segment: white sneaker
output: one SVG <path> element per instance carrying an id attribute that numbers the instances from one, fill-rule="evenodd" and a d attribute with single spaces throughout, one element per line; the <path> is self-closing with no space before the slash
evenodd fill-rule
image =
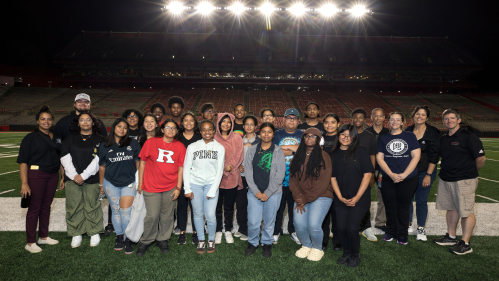
<path id="1" fill-rule="evenodd" d="M 215 244 L 221 244 L 222 238 L 222 232 L 216 232 L 215 240 Z"/>
<path id="2" fill-rule="evenodd" d="M 26 250 L 31 253 L 38 253 L 42 251 L 42 249 L 35 243 L 34 243 L 30 246 L 28 243 L 25 247 L 25 251 Z"/>
<path id="3" fill-rule="evenodd" d="M 290 237 L 293 241 L 299 245 L 301 245 L 301 243 L 296 233 L 297 232 L 293 232 L 290 236 Z"/>
<path id="4" fill-rule="evenodd" d="M 92 235 L 91 238 L 90 243 L 90 247 L 94 247 L 99 245 L 101 239 L 100 238 L 100 234 L 94 234 L 96 235 Z"/>
<path id="5" fill-rule="evenodd" d="M 240 240 L 245 241 L 247 241 L 248 240 L 248 236 L 244 235 L 243 234 L 240 238 Z"/>
<path id="6" fill-rule="evenodd" d="M 427 239 L 426 232 L 424 227 L 418 227 L 417 230 L 417 235 L 416 239 L 422 241 L 427 241 Z"/>
<path id="7" fill-rule="evenodd" d="M 408 232 L 409 234 L 413 234 L 414 233 L 414 229 L 412 228 L 412 224 L 410 224 L 408 228 Z"/>
<path id="8" fill-rule="evenodd" d="M 377 238 L 374 234 L 371 228 L 368 228 L 362 232 L 362 236 L 363 236 L 368 239 L 367 240 L 375 242 L 379 240 Z"/>
<path id="9" fill-rule="evenodd" d="M 181 234 L 181 230 L 177 227 L 175 227 L 174 232 L 175 235 L 180 235 Z"/>
<path id="10" fill-rule="evenodd" d="M 232 233 L 230 231 L 226 231 L 225 234 L 225 239 L 228 244 L 230 244 L 234 243 L 234 238 L 233 240 Z"/>
<path id="11" fill-rule="evenodd" d="M 238 238 L 244 235 L 238 231 L 236 233 L 235 231 L 234 237 Z"/>
<path id="12" fill-rule="evenodd" d="M 273 244 L 277 244 L 280 237 L 280 233 L 276 235 L 273 235 L 274 240 Z"/>
<path id="13" fill-rule="evenodd" d="M 46 240 L 40 239 L 38 240 L 38 244 L 39 244 L 56 245 L 57 243 L 58 245 L 59 241 L 51 238 L 49 237 L 48 236 Z"/>
<path id="14" fill-rule="evenodd" d="M 82 241 L 82 236 L 80 235 L 78 236 L 74 236 L 72 239 L 71 246 L 72 248 L 76 248 L 80 246 Z"/>

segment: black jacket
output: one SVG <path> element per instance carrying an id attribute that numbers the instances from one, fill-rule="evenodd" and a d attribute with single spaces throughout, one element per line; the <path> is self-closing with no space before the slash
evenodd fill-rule
<path id="1" fill-rule="evenodd" d="M 418 140 L 421 147 L 421 158 L 417 166 L 418 172 L 426 172 L 430 163 L 437 165 L 439 158 L 440 135 L 440 131 L 436 128 L 426 123 L 426 130 L 422 138 Z M 406 131 L 413 132 L 415 125 L 412 125 L 408 127 L 407 126 Z"/>
<path id="2" fill-rule="evenodd" d="M 70 134 L 70 126 L 71 124 L 77 116 L 75 112 L 76 111 L 71 111 L 70 115 L 65 116 L 59 120 L 56 124 L 54 129 L 54 133 L 61 139 L 63 140 L 67 137 L 66 136 Z M 98 118 L 97 118 L 100 123 L 100 130 L 99 134 L 105 138 L 107 137 L 108 133 L 106 127 L 103 122 L 103 121 Z"/>

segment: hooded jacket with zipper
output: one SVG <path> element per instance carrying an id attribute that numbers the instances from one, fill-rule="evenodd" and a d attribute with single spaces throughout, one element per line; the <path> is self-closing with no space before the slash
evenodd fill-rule
<path id="1" fill-rule="evenodd" d="M 225 149 L 225 157 L 224 170 L 220 186 L 221 189 L 231 189 L 236 187 L 241 190 L 243 187 L 242 179 L 239 171 L 239 167 L 242 163 L 244 158 L 244 147 L 243 143 L 242 138 L 239 134 L 233 132 L 235 118 L 233 114 L 227 113 L 218 113 L 218 116 L 216 126 L 216 133 L 214 139 L 221 144 L 222 144 Z M 232 126 L 227 138 L 222 137 L 219 126 L 220 122 L 227 114 L 230 118 Z M 232 168 L 230 172 L 225 171 L 225 168 L 231 164 Z"/>
<path id="2" fill-rule="evenodd" d="M 269 185 L 264 192 L 265 196 L 271 197 L 272 195 L 282 193 L 282 186 L 286 171 L 286 165 L 283 150 L 279 146 L 275 145 L 273 153 L 269 177 Z M 250 191 L 255 195 L 259 193 L 260 191 L 255 182 L 253 176 L 253 161 L 258 145 L 253 145 L 248 148 L 248 151 L 244 160 L 244 165 L 246 174 L 246 178 L 248 185 Z"/>

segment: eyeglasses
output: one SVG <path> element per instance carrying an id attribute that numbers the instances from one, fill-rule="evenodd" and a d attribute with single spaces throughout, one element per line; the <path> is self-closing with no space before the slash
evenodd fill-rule
<path id="1" fill-rule="evenodd" d="M 272 117 L 274 116 L 271 114 L 266 114 L 268 115 L 263 115 L 263 118 Z"/>
<path id="2" fill-rule="evenodd" d="M 77 100 L 76 103 L 78 103 L 89 104 L 90 102 L 86 100 Z"/>
<path id="3" fill-rule="evenodd" d="M 317 135 L 305 135 L 305 138 L 312 139 L 316 139 L 317 137 Z"/>
<path id="4" fill-rule="evenodd" d="M 138 116 L 136 115 L 130 115 L 126 117 L 132 119 L 138 118 Z"/>
<path id="5" fill-rule="evenodd" d="M 92 121 L 92 119 L 79 119 L 79 122 L 82 123 L 91 123 Z"/>
<path id="6" fill-rule="evenodd" d="M 284 117 L 288 120 L 292 121 L 296 121 L 300 118 L 296 117 L 286 116 L 288 117 Z"/>
<path id="7" fill-rule="evenodd" d="M 176 127 L 171 127 L 168 126 L 164 127 L 164 130 L 167 131 L 171 131 L 176 130 Z"/>
<path id="8" fill-rule="evenodd" d="M 340 138 L 341 137 L 345 139 L 351 139 L 352 137 L 348 135 L 340 134 Z"/>

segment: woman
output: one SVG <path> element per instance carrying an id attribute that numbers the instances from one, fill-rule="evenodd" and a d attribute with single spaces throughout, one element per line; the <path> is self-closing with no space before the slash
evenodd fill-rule
<path id="1" fill-rule="evenodd" d="M 144 256 L 151 243 L 157 241 L 156 245 L 160 248 L 162 254 L 170 252 L 169 243 L 174 223 L 174 211 L 175 203 L 182 189 L 183 167 L 186 149 L 184 145 L 179 141 L 175 139 L 179 126 L 173 119 L 166 119 L 161 126 L 162 137 L 154 137 L 146 141 L 139 155 L 140 160 L 139 171 L 139 182 L 137 191 L 143 194 L 146 209 L 147 213 L 144 219 L 144 231 L 140 240 L 138 249 L 136 253 L 138 257 Z"/>
<path id="2" fill-rule="evenodd" d="M 193 112 L 187 111 L 181 116 L 180 121 L 180 130 L 177 137 L 187 150 L 189 145 L 194 143 L 202 139 L 201 135 L 198 131 L 198 123 Z M 178 199 L 177 214 L 177 226 L 180 230 L 180 234 L 176 244 L 182 245 L 186 243 L 186 231 L 188 215 L 187 214 L 189 205 L 191 209 L 191 222 L 193 222 L 193 211 L 191 201 L 185 197 L 185 186 L 180 194 Z M 196 245 L 199 243 L 195 225 L 192 223 L 193 234 L 192 237 L 192 243 Z M 184 187 L 186 178 L 184 176 Z M 184 168 L 184 174 L 185 172 L 185 166 Z"/>
<path id="3" fill-rule="evenodd" d="M 128 109 L 123 112 L 122 117 L 123 119 L 127 120 L 127 121 L 129 125 L 128 133 L 130 137 L 131 138 L 135 138 L 136 140 L 139 135 L 140 129 L 143 122 L 143 116 L 141 112 L 134 109 Z"/>
<path id="4" fill-rule="evenodd" d="M 64 179 L 66 191 L 66 217 L 68 236 L 72 237 L 71 247 L 76 248 L 80 246 L 82 241 L 82 234 L 86 234 L 91 237 L 90 242 L 91 248 L 100 244 L 100 237 L 99 233 L 103 232 L 103 213 L 99 199 L 99 194 L 104 194 L 103 188 L 99 188 L 99 165 L 98 148 L 105 138 L 98 134 L 100 127 L 100 123 L 94 115 L 89 111 L 80 111 L 80 115 L 76 117 L 70 128 L 71 134 L 64 139 L 61 150 L 61 162 L 65 172 Z"/>
<path id="5" fill-rule="evenodd" d="M 382 239 L 386 241 L 392 241 L 395 237 L 400 245 L 406 245 L 408 232 L 407 226 L 409 222 L 409 210 L 411 202 L 418 185 L 418 178 L 417 165 L 420 159 L 421 151 L 418 141 L 413 133 L 402 130 L 405 123 L 405 118 L 403 114 L 399 112 L 393 112 L 389 114 L 389 121 L 390 133 L 380 137 L 378 144 L 378 152 L 376 159 L 381 169 L 381 174 L 378 180 L 385 206 L 387 221 L 385 234 Z"/>
<path id="6" fill-rule="evenodd" d="M 63 175 L 64 171 L 60 163 L 60 155 L 61 141 L 51 130 L 53 122 L 53 115 L 48 106 L 43 106 L 36 115 L 36 119 L 38 127 L 35 131 L 25 136 L 21 143 L 17 160 L 19 164 L 20 177 L 22 183 L 21 190 L 21 194 L 23 198 L 30 196 L 30 201 L 26 218 L 26 228 L 27 244 L 25 248 L 28 252 L 35 253 L 43 251 L 36 243 L 36 229 L 39 224 L 38 244 L 56 245 L 60 242 L 47 236 L 50 217 L 50 209 L 57 186 L 60 168 Z M 61 180 L 59 190 L 64 189 L 64 181 Z"/>
<path id="7" fill-rule="evenodd" d="M 343 250 L 343 254 L 337 261 L 338 264 L 345 264 L 349 267 L 353 268 L 358 266 L 360 262 L 359 250 L 360 246 L 360 240 L 359 229 L 361 222 L 371 203 L 369 184 L 374 169 L 369 155 L 367 149 L 358 144 L 358 135 L 356 127 L 351 124 L 345 124 L 340 129 L 338 133 L 338 139 L 330 155 L 332 164 L 333 165 L 331 182 L 337 199 L 333 203 L 333 208 L 336 214 L 337 230 L 334 234 L 339 236 Z"/>
<path id="8" fill-rule="evenodd" d="M 436 166 L 439 160 L 439 149 L 440 131 L 436 128 L 426 123 L 430 116 L 430 109 L 426 106 L 417 106 L 414 110 L 412 114 L 414 125 L 407 127 L 405 131 L 413 132 L 415 135 L 421 148 L 421 158 L 417 166 L 419 183 L 415 193 L 417 225 L 417 240 L 427 241 L 425 228 L 428 212 L 427 200 L 432 185 L 436 178 Z M 409 221 L 409 227 L 408 232 L 411 233 L 414 231 L 412 227 L 413 209 L 413 203 L 410 204 Z"/>
<path id="9" fill-rule="evenodd" d="M 214 139 L 224 146 L 225 150 L 225 159 L 223 176 L 221 181 L 217 207 L 216 209 L 217 225 L 217 231 L 215 241 L 216 244 L 221 244 L 222 236 L 223 222 L 225 226 L 225 238 L 227 243 L 234 243 L 231 231 L 233 224 L 234 203 L 236 198 L 237 190 L 243 188 L 239 167 L 242 163 L 244 155 L 243 142 L 239 134 L 233 132 L 235 116 L 229 113 L 219 113 L 216 130 L 216 134 Z M 223 212 L 225 220 L 222 219 L 222 204 L 223 206 Z"/>
<path id="10" fill-rule="evenodd" d="M 273 110 L 269 108 L 264 108 L 260 113 L 262 121 L 264 122 L 268 122 L 273 124 L 275 120 L 275 114 L 274 110 Z"/>
<path id="11" fill-rule="evenodd" d="M 118 118 L 113 123 L 110 132 L 105 141 L 101 145 L 99 151 L 99 186 L 103 188 L 108 199 L 112 214 L 112 222 L 116 235 L 114 250 L 120 251 L 125 247 L 125 254 L 132 254 L 134 250 L 132 241 L 125 237 L 125 231 L 128 225 L 131 213 L 131 208 L 136 192 L 136 180 L 135 175 L 138 168 L 140 159 L 138 157 L 141 148 L 137 141 L 129 137 L 128 122 L 123 118 Z"/>
<path id="12" fill-rule="evenodd" d="M 203 215 L 205 216 L 208 230 L 208 253 L 215 253 L 216 209 L 218 201 L 219 191 L 219 186 L 223 173 L 225 158 L 225 150 L 223 146 L 214 139 L 215 129 L 214 123 L 210 120 L 202 120 L 200 126 L 202 139 L 191 144 L 187 149 L 185 158 L 184 179 L 185 197 L 192 201 L 193 217 L 194 224 L 198 230 L 197 235 L 198 245 L 196 251 L 199 254 L 204 254 L 206 245 L 205 240 Z"/>
<path id="13" fill-rule="evenodd" d="M 156 116 L 155 116 L 151 113 L 147 113 L 144 117 L 142 126 L 140 130 L 137 140 L 142 148 L 144 144 L 150 138 L 162 136 L 162 135 Z"/>
<path id="14" fill-rule="evenodd" d="M 247 193 L 248 207 L 248 246 L 245 252 L 246 255 L 252 255 L 258 247 L 260 241 L 259 236 L 263 216 L 263 225 L 261 243 L 263 246 L 263 256 L 268 257 L 272 256 L 271 249 L 274 240 L 273 236 L 276 217 L 280 205 L 282 194 L 282 185 L 285 175 L 286 167 L 283 150 L 278 146 L 272 143 L 275 132 L 275 128 L 272 123 L 264 122 L 260 129 L 261 144 L 249 146 L 245 155 L 244 163 L 246 179 L 250 192 Z"/>
<path id="15" fill-rule="evenodd" d="M 297 235 L 302 244 L 302 248 L 297 251 L 295 255 L 300 258 L 307 258 L 312 261 L 318 261 L 323 257 L 324 253 L 322 249 L 323 233 L 321 226 L 333 200 L 333 190 L 331 186 L 331 173 L 332 169 L 331 160 L 328 154 L 320 148 L 320 142 L 322 135 L 318 129 L 314 128 L 309 128 L 302 135 L 300 144 L 292 161 L 289 170 L 290 176 L 289 187 L 295 201 L 294 208 L 295 212 L 293 221 Z"/>

